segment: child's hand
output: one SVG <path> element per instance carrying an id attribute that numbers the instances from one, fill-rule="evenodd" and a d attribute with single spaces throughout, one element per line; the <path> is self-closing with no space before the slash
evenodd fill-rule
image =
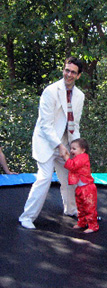
<path id="1" fill-rule="evenodd" d="M 70 157 L 70 153 L 67 151 L 65 155 L 64 154 L 63 158 L 66 162 Z"/>

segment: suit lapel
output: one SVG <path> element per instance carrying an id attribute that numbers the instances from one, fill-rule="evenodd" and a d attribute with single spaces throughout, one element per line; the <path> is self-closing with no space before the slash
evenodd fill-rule
<path id="1" fill-rule="evenodd" d="M 66 94 L 66 90 L 64 82 L 64 79 L 61 79 L 59 82 L 58 89 L 58 93 L 59 99 L 63 109 L 66 116 L 67 118 L 67 105 Z"/>
<path id="2" fill-rule="evenodd" d="M 58 92 L 59 100 L 62 106 L 64 112 L 66 116 L 67 119 L 67 105 L 66 92 L 66 88 L 64 83 L 64 79 L 60 79 L 62 80 L 59 80 L 58 87 Z M 75 114 L 76 109 L 79 95 L 79 93 L 76 86 L 74 85 L 72 96 L 72 103 L 73 113 Z"/>

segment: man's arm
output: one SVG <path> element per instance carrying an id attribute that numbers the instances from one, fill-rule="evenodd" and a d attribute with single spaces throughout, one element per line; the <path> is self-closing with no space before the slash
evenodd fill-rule
<path id="1" fill-rule="evenodd" d="M 50 144 L 50 145 L 53 149 L 57 147 L 57 146 L 61 144 L 61 142 L 55 128 L 55 121 L 56 113 L 55 109 L 56 105 L 56 100 L 54 95 L 54 91 L 52 91 L 47 87 L 43 92 L 41 96 L 39 110 L 39 119 L 40 129 L 42 133 L 42 136 L 47 139 L 47 140 Z"/>
<path id="2" fill-rule="evenodd" d="M 62 158 L 63 156 L 63 158 L 66 162 L 65 158 L 66 160 L 67 154 L 69 159 L 70 152 L 69 154 L 69 152 L 63 144 L 61 144 L 57 147 L 59 148 L 59 153 Z"/>

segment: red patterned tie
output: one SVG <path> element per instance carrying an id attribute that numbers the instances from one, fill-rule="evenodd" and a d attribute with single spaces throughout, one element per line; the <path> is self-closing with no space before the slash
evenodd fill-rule
<path id="1" fill-rule="evenodd" d="M 74 118 L 72 109 L 71 100 L 71 96 L 70 98 L 72 91 L 71 90 L 67 90 L 67 109 L 68 113 L 67 111 L 68 115 L 68 130 L 72 135 L 74 131 Z"/>

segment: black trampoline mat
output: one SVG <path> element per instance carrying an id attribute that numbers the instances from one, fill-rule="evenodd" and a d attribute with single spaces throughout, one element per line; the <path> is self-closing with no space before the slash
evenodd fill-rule
<path id="1" fill-rule="evenodd" d="M 8 186 L 0 187 L 0 211 L 0 249 L 1 253 L 0 266 L 0 288 L 71 288 L 107 288 L 107 186 L 97 185 L 98 195 L 98 215 L 102 217 L 102 221 L 99 221 L 100 229 L 99 231 L 91 234 L 84 234 L 81 230 L 74 231 L 72 226 L 76 223 L 76 219 L 67 216 L 63 216 L 63 207 L 59 189 L 60 189 L 60 185 L 56 183 L 52 184 L 43 208 L 39 216 L 35 222 L 37 229 L 33 231 L 22 228 L 18 222 L 19 215 L 23 212 L 23 208 L 29 192 L 31 185 Z"/>

